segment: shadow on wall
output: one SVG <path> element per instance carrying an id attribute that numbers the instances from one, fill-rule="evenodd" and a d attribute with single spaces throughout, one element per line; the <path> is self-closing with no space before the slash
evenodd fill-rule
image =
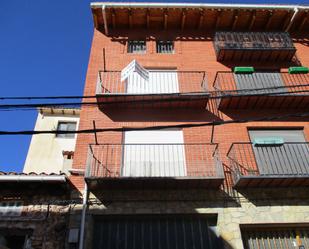
<path id="1" fill-rule="evenodd" d="M 256 206 L 293 206 L 298 205 L 309 206 L 309 191 L 308 187 L 289 187 L 283 188 L 285 187 L 262 188 L 254 188 L 238 189 L 238 192 L 251 202 Z"/>
<path id="2" fill-rule="evenodd" d="M 293 115 L 301 114 L 305 114 L 304 113 L 305 110 L 286 110 L 282 109 L 276 110 L 267 109 L 261 110 L 241 110 L 229 109 L 231 110 L 225 109 L 227 110 L 221 110 L 222 114 L 223 113 L 230 118 L 234 120 L 249 119 L 253 119 L 255 120 L 261 118 L 266 118 L 281 117 L 280 119 L 274 120 L 269 120 L 272 121 L 282 121 L 301 122 L 308 122 L 309 120 L 309 116 L 305 117 L 293 117 Z"/>
<path id="3" fill-rule="evenodd" d="M 112 121 L 117 122 L 150 122 L 154 121 L 175 122 L 207 122 L 218 121 L 222 120 L 218 116 L 211 112 L 207 110 L 187 109 L 185 108 L 177 109 L 129 109 L 113 109 L 105 110 L 104 112 Z"/>

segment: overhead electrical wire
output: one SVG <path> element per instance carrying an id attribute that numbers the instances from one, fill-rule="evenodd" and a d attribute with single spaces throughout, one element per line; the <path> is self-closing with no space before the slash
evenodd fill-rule
<path id="1" fill-rule="evenodd" d="M 65 95 L 61 96 L 10 96 L 0 97 L 0 100 L 33 100 L 52 99 L 79 99 L 96 98 L 96 95 L 84 95 L 86 96 L 78 95 Z M 275 86 L 264 88 L 241 89 L 233 90 L 221 90 L 209 91 L 205 91 L 205 93 L 210 93 L 208 94 L 213 95 L 211 98 L 221 98 L 216 94 L 221 94 L 225 92 L 235 92 L 248 93 L 258 91 L 268 90 L 287 89 L 294 88 L 309 87 L 309 84 L 301 84 L 303 85 L 283 86 Z M 286 93 L 309 92 L 309 88 L 308 90 L 291 91 L 281 92 L 274 92 L 270 94 Z M 185 92 L 183 93 L 190 94 L 195 94 L 199 93 L 200 94 L 202 92 Z M 223 95 L 226 96 L 232 96 L 230 95 Z M 239 96 L 239 94 L 236 95 Z M 127 93 L 122 93 L 125 94 Z"/>
<path id="2" fill-rule="evenodd" d="M 102 104 L 106 105 L 125 104 L 130 103 L 139 104 L 148 103 L 153 100 L 130 100 L 126 101 L 122 101 L 104 102 L 99 101 L 85 102 L 87 101 L 81 102 L 75 102 L 45 103 L 23 104 L 0 104 L 0 111 L 4 110 L 19 109 L 25 109 L 49 107 L 63 107 L 67 106 L 69 107 L 87 105 L 98 105 Z M 281 95 L 297 93 L 305 93 L 309 92 L 309 90 L 299 90 L 301 91 L 272 92 L 266 93 L 244 94 L 223 94 L 223 96 L 221 91 L 219 96 L 209 96 L 208 99 L 218 99 L 232 97 L 264 96 Z M 38 98 L 55 98 L 64 99 L 85 98 L 96 98 L 96 96 L 61 96 L 63 97 L 57 96 L 51 96 L 49 97 L 35 97 Z M 163 102 L 174 101 L 175 99 L 159 99 L 155 102 Z M 269 90 L 269 88 L 261 88 L 257 90 L 251 88 L 250 91 Z M 179 101 L 188 101 L 188 99 L 180 99 Z M 196 94 L 200 94 L 200 92 L 193 92 Z M 184 95 L 191 94 L 189 93 L 184 93 Z M 26 98 L 31 98 L 29 97 L 23 97 Z"/>
<path id="3" fill-rule="evenodd" d="M 150 126 L 146 127 L 137 127 L 115 128 L 104 128 L 88 129 L 73 131 L 46 130 L 39 130 L 35 131 L 31 130 L 11 131 L 0 131 L 0 135 L 26 135 L 49 134 L 80 134 L 108 132 L 122 132 L 126 131 L 147 130 L 159 130 L 171 128 L 189 128 L 209 126 L 216 126 L 226 124 L 243 123 L 252 122 L 269 121 L 280 120 L 284 118 L 309 117 L 309 112 L 299 112 L 301 113 L 296 113 L 277 116 L 265 117 L 250 119 L 229 120 L 227 121 L 215 121 L 203 123 L 190 123 L 175 125 Z"/>

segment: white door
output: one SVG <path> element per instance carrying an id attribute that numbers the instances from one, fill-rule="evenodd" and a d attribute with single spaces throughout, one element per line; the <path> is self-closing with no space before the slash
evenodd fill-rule
<path id="1" fill-rule="evenodd" d="M 183 135 L 182 131 L 176 130 L 160 130 L 156 131 L 129 131 L 124 133 L 124 150 L 123 161 L 122 176 L 139 177 L 167 177 L 186 176 L 185 153 L 183 142 Z"/>
<path id="2" fill-rule="evenodd" d="M 178 93 L 179 89 L 177 71 L 165 70 L 149 70 L 149 78 L 142 77 L 139 72 L 134 72 L 130 73 L 126 79 L 127 89 L 127 93 L 136 94 L 145 94 L 168 93 Z"/>

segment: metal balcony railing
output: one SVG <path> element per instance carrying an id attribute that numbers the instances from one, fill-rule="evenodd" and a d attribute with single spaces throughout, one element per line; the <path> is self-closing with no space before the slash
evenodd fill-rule
<path id="1" fill-rule="evenodd" d="M 277 93 L 281 94 L 285 93 L 289 95 L 309 95 L 309 74 L 290 74 L 286 72 L 281 73 L 277 72 L 257 72 L 250 74 L 235 74 L 232 72 L 217 72 L 214 82 L 214 86 L 215 90 L 219 91 L 220 95 L 228 95 L 232 94 L 241 95 L 248 95 L 273 93 Z"/>
<path id="2" fill-rule="evenodd" d="M 214 39 L 216 52 L 217 52 L 221 49 L 241 49 L 262 50 L 285 49 L 295 49 L 294 45 L 292 40 L 287 32 L 216 32 Z"/>
<path id="3" fill-rule="evenodd" d="M 98 75 L 96 94 L 103 95 L 151 95 L 173 94 L 177 93 L 184 94 L 207 94 L 207 82 L 206 73 L 202 71 L 173 71 L 151 70 L 149 73 L 149 80 L 146 80 L 136 75 L 128 78 L 121 82 L 121 71 L 100 71 Z"/>
<path id="4" fill-rule="evenodd" d="M 259 145 L 251 143 L 233 143 L 227 154 L 230 164 L 234 174 L 234 180 L 237 181 L 242 177 L 264 177 L 270 176 L 274 178 L 279 177 L 295 177 L 300 176 L 305 177 L 309 177 L 309 142 L 288 142 L 283 144 L 269 144 Z"/>
<path id="5" fill-rule="evenodd" d="M 98 145 L 90 145 L 88 154 L 86 178 L 106 178 L 110 179 L 129 178 L 206 178 L 223 178 L 223 171 L 221 163 L 218 158 L 217 151 L 217 144 L 102 144 Z"/>
<path id="6" fill-rule="evenodd" d="M 290 61 L 294 56 L 296 52 L 296 48 L 294 47 L 293 42 L 288 33 L 282 32 L 216 32 L 214 39 L 214 45 L 217 58 L 218 61 L 228 61 L 233 60 L 238 61 L 251 61 L 255 62 L 260 61 Z"/>

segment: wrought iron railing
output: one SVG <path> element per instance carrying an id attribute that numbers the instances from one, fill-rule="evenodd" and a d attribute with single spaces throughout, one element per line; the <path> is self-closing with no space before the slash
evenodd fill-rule
<path id="1" fill-rule="evenodd" d="M 289 142 L 281 144 L 267 144 L 239 143 L 233 143 L 228 151 L 227 156 L 235 178 L 238 179 L 242 176 L 309 176 L 309 142 Z"/>
<path id="2" fill-rule="evenodd" d="M 146 80 L 141 77 L 135 76 L 125 80 L 121 81 L 121 71 L 100 71 L 98 75 L 96 94 L 102 94 L 106 95 L 115 94 L 162 94 L 185 93 L 207 93 L 207 81 L 206 72 L 200 71 L 168 71 L 152 70 L 150 73 L 149 80 Z"/>
<path id="3" fill-rule="evenodd" d="M 223 168 L 217 154 L 217 144 L 101 144 L 99 145 L 90 145 L 88 153 L 86 177 L 107 178 L 135 177 L 152 178 L 160 178 L 164 177 L 171 178 L 195 178 L 223 178 Z"/>
<path id="4" fill-rule="evenodd" d="M 242 95 L 273 93 L 284 94 L 309 94 L 309 74 L 290 74 L 286 72 L 278 73 L 280 72 L 258 72 L 250 74 L 235 74 L 232 72 L 222 72 L 217 72 L 213 85 L 215 90 L 219 91 L 221 95 L 237 94 Z"/>
<path id="5" fill-rule="evenodd" d="M 216 32 L 214 39 L 215 49 L 217 53 L 222 49 L 245 50 L 243 49 L 250 50 L 273 50 L 280 49 L 295 50 L 292 40 L 287 32 Z"/>

